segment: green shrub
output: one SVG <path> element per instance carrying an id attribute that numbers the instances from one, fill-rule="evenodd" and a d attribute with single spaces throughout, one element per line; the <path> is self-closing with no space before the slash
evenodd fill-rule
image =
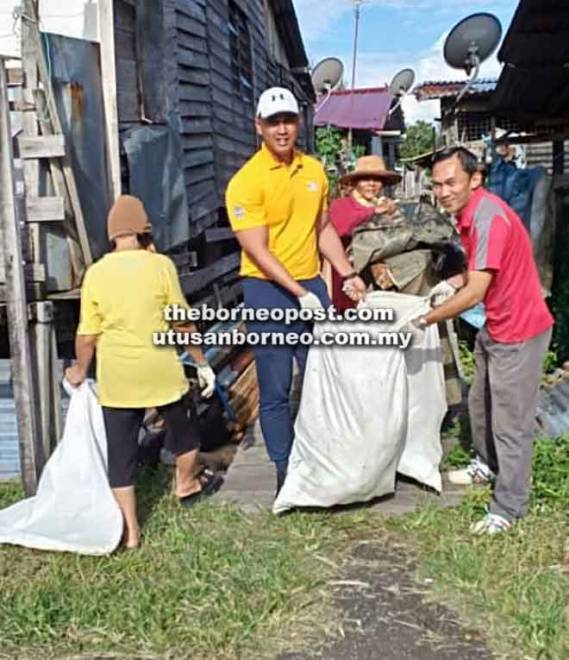
<path id="1" fill-rule="evenodd" d="M 459 341 L 459 353 L 460 361 L 464 377 L 467 383 L 471 385 L 475 371 L 475 361 L 473 352 L 469 349 L 466 341 Z"/>
<path id="2" fill-rule="evenodd" d="M 543 363 L 543 372 L 546 374 L 552 373 L 556 368 L 558 364 L 558 357 L 556 351 L 552 350 L 548 350 L 545 355 Z"/>
<path id="3" fill-rule="evenodd" d="M 533 482 L 532 491 L 532 501 L 535 506 L 543 507 L 555 504 L 561 504 L 569 510 L 569 434 L 561 437 L 552 439 L 540 439 L 535 443 L 532 478 Z"/>

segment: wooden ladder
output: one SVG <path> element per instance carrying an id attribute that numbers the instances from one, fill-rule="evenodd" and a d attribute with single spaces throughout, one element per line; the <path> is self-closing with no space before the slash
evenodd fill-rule
<path id="1" fill-rule="evenodd" d="M 0 222 L 4 269 L 7 321 L 10 349 L 12 384 L 16 408 L 22 475 L 26 494 L 31 495 L 35 492 L 40 473 L 46 458 L 46 453 L 43 439 L 39 434 L 40 422 L 34 365 L 29 314 L 26 293 L 26 278 L 24 264 L 24 231 L 23 210 L 17 196 L 8 93 L 7 73 L 4 59 L 0 57 Z"/>
<path id="2" fill-rule="evenodd" d="M 24 180 L 26 195 L 26 218 L 30 231 L 33 262 L 41 275 L 41 266 L 45 266 L 47 255 L 42 253 L 42 231 L 48 231 L 49 223 L 60 222 L 65 232 L 73 275 L 72 287 L 78 287 L 86 267 L 93 261 L 75 179 L 66 150 L 65 141 L 52 89 L 38 23 L 37 4 L 36 0 L 25 0 L 23 4 L 22 21 L 22 120 L 23 134 L 18 140 L 18 153 L 24 164 Z M 47 162 L 50 179 L 49 184 L 52 194 L 43 195 L 39 192 L 45 188 L 40 179 L 40 161 Z"/>
<path id="3" fill-rule="evenodd" d="M 8 100 L 8 77 L 4 59 L 0 58 L 0 235 L 4 256 L 0 277 L 5 282 L 3 294 L 6 301 L 14 398 L 17 412 L 21 470 L 26 495 L 34 494 L 43 467 L 61 433 L 59 379 L 53 303 L 48 297 L 45 284 L 47 256 L 44 239 L 54 223 L 63 228 L 72 272 L 72 287 L 79 287 L 85 269 L 93 261 L 73 172 L 70 163 L 47 68 L 37 16 L 37 0 L 24 0 L 22 15 L 22 76 L 19 99 Z M 13 141 L 9 110 L 21 112 L 23 130 Z M 15 157 L 23 162 L 23 173 L 14 167 Z"/>

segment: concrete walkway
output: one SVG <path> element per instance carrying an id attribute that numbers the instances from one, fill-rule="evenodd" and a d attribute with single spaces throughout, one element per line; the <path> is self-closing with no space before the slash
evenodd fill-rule
<path id="1" fill-rule="evenodd" d="M 224 485 L 213 500 L 233 504 L 248 512 L 263 511 L 271 508 L 275 493 L 275 477 L 273 464 L 268 459 L 258 421 L 250 429 L 233 462 L 228 471 Z M 432 492 L 427 491 L 412 483 L 399 481 L 395 495 L 379 499 L 371 505 L 387 515 L 402 515 L 414 510 L 423 503 L 431 503 L 443 506 L 457 506 L 461 501 L 465 492 L 463 488 L 444 483 L 444 493 L 440 496 Z"/>

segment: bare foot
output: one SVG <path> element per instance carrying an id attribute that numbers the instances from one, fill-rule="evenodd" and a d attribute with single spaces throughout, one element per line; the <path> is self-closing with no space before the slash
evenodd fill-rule
<path id="1" fill-rule="evenodd" d="M 176 480 L 176 487 L 175 492 L 176 496 L 180 499 L 184 498 L 201 491 L 202 487 L 201 482 L 195 478 L 185 483 L 182 483 Z"/>
<path id="2" fill-rule="evenodd" d="M 174 492 L 177 498 L 182 499 L 198 492 L 202 490 L 202 484 L 199 477 L 189 476 L 186 475 L 186 478 L 182 478 L 180 474 L 181 471 L 177 467 L 175 475 L 175 485 Z"/>
<path id="3" fill-rule="evenodd" d="M 125 528 L 121 542 L 121 547 L 126 549 L 131 550 L 138 548 L 140 541 L 140 537 L 139 530 L 130 530 L 130 531 Z"/>

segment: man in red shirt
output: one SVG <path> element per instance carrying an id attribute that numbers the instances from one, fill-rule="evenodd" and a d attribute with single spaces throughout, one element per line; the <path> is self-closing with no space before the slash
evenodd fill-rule
<path id="1" fill-rule="evenodd" d="M 518 215 L 502 200 L 484 189 L 475 156 L 461 146 L 438 153 L 433 162 L 433 191 L 441 206 L 456 217 L 458 230 L 467 256 L 468 270 L 461 282 L 451 280 L 450 284 L 462 286 L 453 296 L 418 321 L 418 325 L 427 325 L 453 318 L 480 302 L 485 303 L 487 322 L 477 335 L 475 350 L 476 373 L 469 397 L 469 413 L 477 457 L 468 471 L 471 481 L 491 481 L 495 477 L 495 488 L 488 514 L 471 529 L 477 533 L 496 533 L 508 529 L 513 522 L 528 512 L 535 416 L 543 359 L 550 341 L 553 319 L 543 299 L 529 235 Z"/>

